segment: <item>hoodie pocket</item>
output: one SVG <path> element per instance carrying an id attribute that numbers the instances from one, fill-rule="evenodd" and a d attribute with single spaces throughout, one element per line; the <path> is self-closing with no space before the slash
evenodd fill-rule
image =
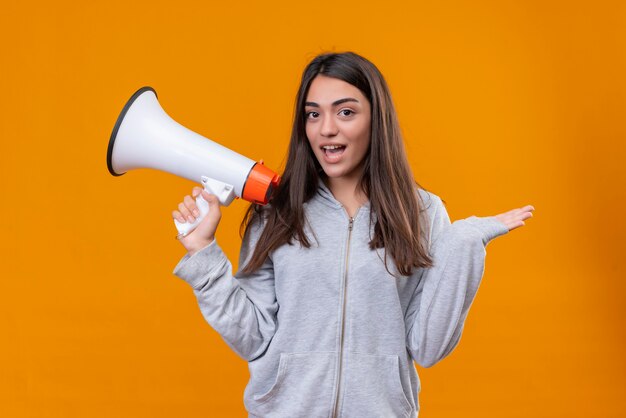
<path id="1" fill-rule="evenodd" d="M 287 417 L 304 416 L 313 418 L 320 417 L 328 417 L 333 401 L 332 393 L 336 360 L 336 353 L 330 352 L 305 352 L 303 353 L 281 353 L 276 377 L 274 383 L 267 392 L 253 396 L 254 404 L 252 413 L 266 417 Z"/>
<path id="2" fill-rule="evenodd" d="M 413 408 L 406 395 L 402 386 L 398 355 L 378 355 L 348 352 L 345 359 L 344 376 L 342 386 L 344 385 L 343 403 L 340 416 L 345 417 L 408 417 L 410 412 Z"/>

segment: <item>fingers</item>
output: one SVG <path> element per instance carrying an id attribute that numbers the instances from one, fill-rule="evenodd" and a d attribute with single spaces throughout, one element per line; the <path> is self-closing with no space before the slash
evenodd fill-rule
<path id="1" fill-rule="evenodd" d="M 178 208 L 181 213 L 185 219 L 186 220 L 192 223 L 195 219 L 192 215 L 190 210 L 187 207 L 184 202 L 180 202 L 182 203 L 179 203 Z"/>
<path id="2" fill-rule="evenodd" d="M 533 217 L 532 212 L 535 208 L 531 205 L 528 205 L 523 207 L 510 210 L 504 214 L 514 218 L 523 217 L 523 219 L 525 219 L 529 217 Z"/>
<path id="3" fill-rule="evenodd" d="M 205 191 L 202 192 L 202 197 L 206 200 L 209 205 L 211 209 L 209 212 L 209 218 L 218 223 L 221 216 L 221 203 L 216 195 L 210 194 Z"/>
<path id="4" fill-rule="evenodd" d="M 185 196 L 184 199 L 184 204 L 194 217 L 198 217 L 200 214 L 200 212 L 196 204 L 195 199 L 189 196 Z"/>
<path id="5" fill-rule="evenodd" d="M 197 206 L 195 199 L 197 197 L 201 194 L 202 196 L 210 205 L 219 207 L 220 203 L 216 195 L 210 194 L 204 189 L 200 187 L 194 187 L 192 191 L 192 196 L 187 195 L 183 197 L 183 202 L 179 203 L 178 210 L 174 210 L 172 213 L 173 218 L 182 223 L 188 222 L 193 222 L 200 216 L 200 212 Z"/>
<path id="6" fill-rule="evenodd" d="M 188 195 L 186 195 L 183 200 L 178 206 L 178 213 L 174 214 L 174 211 L 173 216 L 180 222 L 186 222 L 184 221 L 194 222 L 196 218 L 200 213 L 197 207 L 194 199 Z M 183 220 L 181 221 L 181 216 Z"/>
<path id="7" fill-rule="evenodd" d="M 172 217 L 178 221 L 178 222 L 185 223 L 186 221 L 184 217 L 179 211 L 175 210 L 172 213 Z"/>
<path id="8" fill-rule="evenodd" d="M 195 198 L 203 191 L 204 191 L 204 189 L 200 187 L 197 186 L 192 189 L 192 197 Z"/>
<path id="9" fill-rule="evenodd" d="M 202 193 L 202 197 L 211 205 L 221 205 L 216 195 L 210 194 L 205 190 L 203 190 Z"/>
<path id="10" fill-rule="evenodd" d="M 529 211 L 533 211 L 535 208 L 531 205 L 526 205 L 526 206 L 514 209 L 509 212 L 518 212 Z"/>
<path id="11" fill-rule="evenodd" d="M 211 203 L 212 200 L 210 199 L 213 199 L 213 202 L 217 200 L 217 197 L 214 195 L 209 194 L 206 190 L 202 189 L 201 190 L 202 196 L 207 202 Z M 212 197 L 212 196 L 216 198 L 214 200 Z"/>
<path id="12" fill-rule="evenodd" d="M 517 222 L 516 227 L 524 226 L 525 224 L 524 220 L 528 219 L 533 217 L 533 213 L 534 207 L 531 205 L 527 205 L 521 208 L 515 209 L 509 212 L 511 219 Z"/>
<path id="13" fill-rule="evenodd" d="M 521 216 L 522 222 L 525 218 L 526 219 L 533 217 L 533 213 L 531 212 L 535 209 L 534 208 L 532 205 L 528 205 L 522 208 Z M 524 225 L 523 221 L 522 224 L 523 225 Z"/>

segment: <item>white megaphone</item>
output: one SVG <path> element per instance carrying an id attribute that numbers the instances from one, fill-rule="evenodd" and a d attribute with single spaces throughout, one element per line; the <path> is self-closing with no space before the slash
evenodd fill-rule
<path id="1" fill-rule="evenodd" d="M 130 170 L 140 168 L 153 168 L 174 174 L 201 183 L 208 192 L 217 196 L 222 205 L 228 206 L 235 197 L 263 205 L 267 204 L 273 192 L 280 182 L 280 176 L 263 165 L 262 161 L 258 163 L 208 139 L 182 126 L 167 115 L 158 102 L 155 90 L 150 87 L 143 87 L 133 94 L 118 117 L 109 141 L 107 153 L 107 164 L 109 172 L 115 176 L 119 176 Z M 195 199 L 201 214 L 194 222 L 180 223 L 175 219 L 175 224 L 180 236 L 188 235 L 200 222 L 208 212 L 208 204 L 200 195 Z"/>

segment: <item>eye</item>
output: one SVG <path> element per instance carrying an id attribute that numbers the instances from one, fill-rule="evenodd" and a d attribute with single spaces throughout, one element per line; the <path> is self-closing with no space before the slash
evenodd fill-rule
<path id="1" fill-rule="evenodd" d="M 310 112 L 306 112 L 306 114 L 305 115 L 307 119 L 313 118 L 317 118 L 319 115 L 319 113 L 317 112 L 312 111 Z"/>
<path id="2" fill-rule="evenodd" d="M 340 112 L 341 115 L 344 116 L 350 116 L 355 113 L 352 110 L 348 109 L 342 109 Z"/>

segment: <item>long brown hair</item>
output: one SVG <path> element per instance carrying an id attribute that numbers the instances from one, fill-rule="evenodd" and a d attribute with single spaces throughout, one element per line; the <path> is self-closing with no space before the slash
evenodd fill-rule
<path id="1" fill-rule="evenodd" d="M 423 206 L 415 186 L 422 188 L 414 179 L 408 162 L 400 129 L 388 86 L 379 70 L 368 60 L 352 52 L 319 54 L 305 68 L 296 98 L 293 125 L 286 164 L 281 182 L 267 207 L 251 204 L 248 208 L 240 227 L 242 238 L 248 227 L 260 217 L 264 218 L 265 226 L 257 242 L 252 256 L 242 272 L 251 273 L 261 266 L 271 251 L 285 244 L 291 245 L 294 238 L 304 247 L 310 248 L 310 243 L 304 231 L 305 219 L 303 204 L 313 197 L 318 187 L 319 177 L 325 175 L 311 148 L 306 135 L 305 101 L 312 81 L 318 75 L 340 79 L 358 88 L 371 103 L 371 141 L 358 186 L 370 200 L 370 225 L 375 222 L 374 235 L 369 244 L 370 249 L 385 248 L 384 262 L 388 272 L 387 257 L 391 256 L 399 273 L 403 275 L 410 275 L 414 268 L 432 267 L 433 263 L 423 239 L 425 225 L 419 222 Z"/>

